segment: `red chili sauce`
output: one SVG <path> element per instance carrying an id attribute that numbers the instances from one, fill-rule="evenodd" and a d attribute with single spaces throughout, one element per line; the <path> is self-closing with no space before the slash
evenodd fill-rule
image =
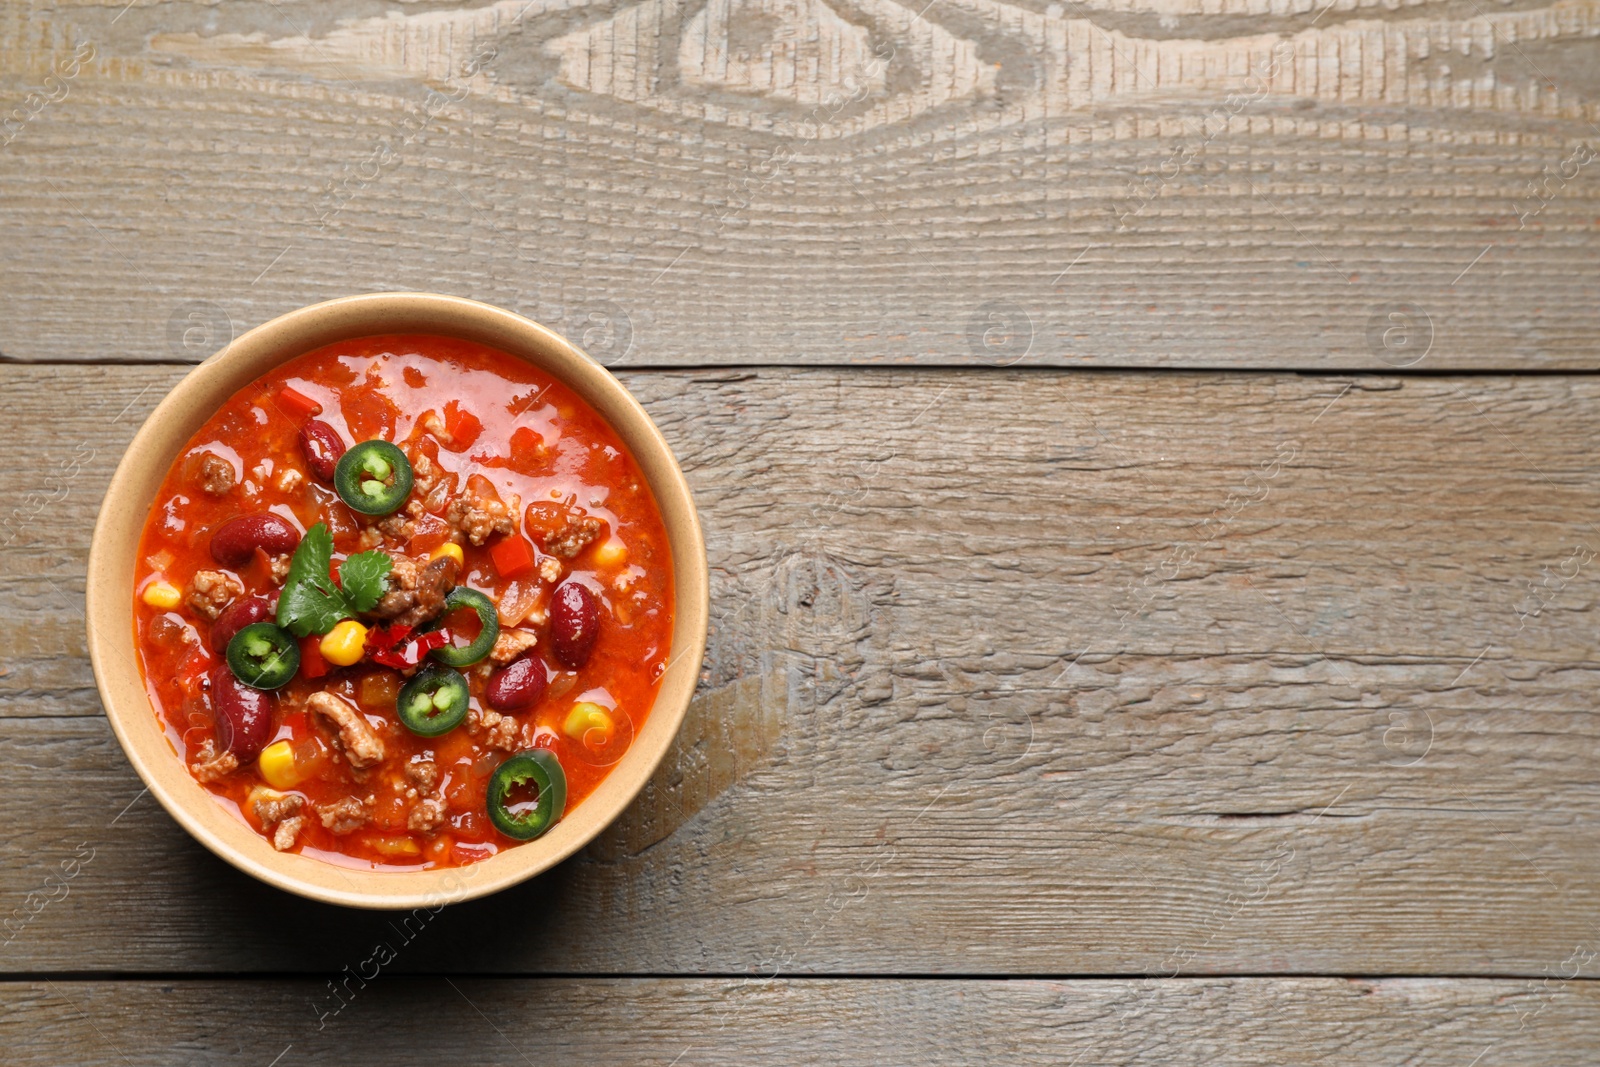
<path id="1" fill-rule="evenodd" d="M 406 334 L 341 342 L 300 356 L 238 392 L 192 437 L 164 480 L 145 525 L 135 569 L 134 639 L 147 692 L 179 757 L 213 796 L 276 846 L 353 867 L 416 869 L 466 865 L 523 842 L 499 830 L 487 809 L 490 779 L 514 754 L 547 749 L 564 773 L 567 811 L 585 799 L 615 766 L 650 712 L 670 652 L 673 611 L 671 556 L 662 518 L 637 464 L 611 427 L 569 388 L 515 357 L 474 343 Z M 409 730 L 397 705 L 403 685 L 441 656 L 426 639 L 460 649 L 482 634 L 478 614 L 441 607 L 440 594 L 463 587 L 489 596 L 498 630 L 491 656 L 457 667 L 470 695 L 464 720 L 436 737 Z M 414 485 L 392 514 L 361 515 L 336 491 L 332 452 L 376 439 L 395 444 L 409 463 Z M 312 544 L 321 523 L 332 538 L 331 569 L 320 602 L 352 604 L 330 632 L 293 633 L 279 606 Z M 226 654 L 230 633 L 260 620 L 299 651 L 299 667 L 278 687 L 246 686 Z M 362 552 L 384 552 L 389 569 L 378 586 L 337 575 L 342 560 Z M 518 811 L 530 812 L 544 787 L 524 781 L 505 795 Z M 356 611 L 362 588 L 383 598 Z"/>

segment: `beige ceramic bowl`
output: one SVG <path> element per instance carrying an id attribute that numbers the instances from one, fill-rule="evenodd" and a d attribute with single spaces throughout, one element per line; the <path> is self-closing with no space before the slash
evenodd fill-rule
<path id="1" fill-rule="evenodd" d="M 94 532 L 87 577 L 88 648 L 108 718 L 133 766 L 165 809 L 201 843 L 238 868 L 277 887 L 317 900 L 360 908 L 431 908 L 496 892 L 546 870 L 581 848 L 623 811 L 654 771 L 680 727 L 700 669 L 708 626 L 708 578 L 702 533 L 688 486 L 669 447 L 640 405 L 606 370 L 564 339 L 530 320 L 482 303 L 435 294 L 397 293 L 346 297 L 294 311 L 246 333 L 188 374 L 158 406 L 135 437 L 112 478 Z M 573 388 L 609 422 L 632 451 L 656 497 L 671 544 L 675 581 L 675 619 L 672 651 L 655 706 L 624 757 L 595 791 L 542 837 L 471 866 L 438 871 L 391 872 L 351 870 L 309 857 L 280 853 L 223 807 L 189 774 L 164 735 L 142 685 L 133 650 L 133 567 L 143 523 L 163 477 L 190 437 L 235 392 L 270 369 L 300 354 L 339 340 L 387 333 L 428 333 L 478 341 L 530 362 Z"/>

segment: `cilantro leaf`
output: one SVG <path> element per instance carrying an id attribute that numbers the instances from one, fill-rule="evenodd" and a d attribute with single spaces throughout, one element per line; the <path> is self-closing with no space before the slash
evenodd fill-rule
<path id="1" fill-rule="evenodd" d="M 340 584 L 335 584 L 329 576 L 333 547 L 330 531 L 325 524 L 319 523 L 309 529 L 294 553 L 277 609 L 277 624 L 299 637 L 327 633 L 340 621 L 372 608 L 387 590 L 392 561 L 387 554 L 375 550 L 349 556 L 339 567 Z"/>
<path id="2" fill-rule="evenodd" d="M 344 596 L 331 580 L 329 571 L 333 546 L 330 532 L 325 524 L 319 523 L 308 530 L 294 553 L 277 608 L 277 624 L 299 637 L 325 633 L 349 614 Z"/>
<path id="3" fill-rule="evenodd" d="M 387 576 L 392 566 L 392 559 L 383 551 L 374 550 L 351 555 L 340 565 L 339 572 L 343 593 L 352 613 L 368 611 L 377 604 L 388 588 Z"/>

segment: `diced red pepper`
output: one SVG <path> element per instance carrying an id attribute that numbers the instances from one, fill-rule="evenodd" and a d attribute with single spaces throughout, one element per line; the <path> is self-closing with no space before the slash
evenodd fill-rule
<path id="1" fill-rule="evenodd" d="M 301 657 L 300 668 L 301 675 L 310 681 L 321 678 L 329 673 L 329 666 L 320 653 L 321 636 L 310 635 L 299 639 L 299 644 Z"/>
<path id="2" fill-rule="evenodd" d="M 375 626 L 370 629 L 365 642 L 365 647 L 368 653 L 376 653 L 384 651 L 406 640 L 412 632 L 413 628 L 400 626 L 391 624 L 387 626 Z"/>
<path id="3" fill-rule="evenodd" d="M 412 667 L 420 664 L 427 653 L 436 648 L 442 647 L 450 641 L 449 631 L 442 629 L 420 634 L 412 628 L 391 625 L 386 627 L 375 628 L 369 632 L 365 645 L 369 658 L 380 664 L 396 668 Z"/>
<path id="4" fill-rule="evenodd" d="M 544 444 L 542 436 L 530 427 L 520 426 L 510 436 L 510 449 L 509 464 L 511 468 L 521 473 L 531 475 L 538 474 L 547 464 L 547 457 L 543 450 Z"/>
<path id="5" fill-rule="evenodd" d="M 462 409 L 457 401 L 451 400 L 444 405 L 444 419 L 446 432 L 452 440 L 452 450 L 462 451 L 470 447 L 475 442 L 482 431 L 482 424 L 473 414 Z"/>
<path id="6" fill-rule="evenodd" d="M 277 396 L 278 403 L 290 416 L 310 417 L 321 413 L 323 409 L 321 404 L 285 384 L 280 390 Z"/>
<path id="7" fill-rule="evenodd" d="M 513 453 L 534 452 L 542 443 L 542 436 L 530 427 L 520 426 L 511 433 L 510 442 Z"/>
<path id="8" fill-rule="evenodd" d="M 498 574 L 505 579 L 514 578 L 531 570 L 534 566 L 535 558 L 531 547 L 525 539 L 518 534 L 514 533 L 500 539 L 490 546 L 489 552 Z"/>

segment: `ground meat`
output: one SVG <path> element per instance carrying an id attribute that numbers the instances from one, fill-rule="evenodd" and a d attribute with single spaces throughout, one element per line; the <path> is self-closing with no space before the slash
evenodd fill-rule
<path id="1" fill-rule="evenodd" d="M 267 829 L 277 824 L 271 838 L 274 848 L 282 852 L 293 846 L 301 830 L 307 823 L 307 817 L 301 813 L 305 806 L 305 798 L 297 794 L 285 794 L 265 789 L 256 791 L 251 801 L 253 811 Z"/>
<path id="2" fill-rule="evenodd" d="M 509 504 L 469 492 L 449 501 L 443 520 L 461 533 L 475 546 L 482 545 L 491 535 L 511 535 L 516 530 L 520 499 L 513 494 Z"/>
<path id="3" fill-rule="evenodd" d="M 424 504 L 418 499 L 412 496 L 401 510 L 378 521 L 376 527 L 378 531 L 391 540 L 402 542 L 409 541 L 418 531 L 418 520 L 425 512 Z"/>
<path id="4" fill-rule="evenodd" d="M 294 845 L 301 829 L 306 825 L 308 818 L 304 815 L 297 815 L 279 822 L 273 834 L 272 843 L 274 848 L 279 851 L 285 851 Z"/>
<path id="5" fill-rule="evenodd" d="M 219 496 L 230 492 L 236 484 L 236 476 L 232 463 L 210 452 L 204 454 L 199 467 L 199 478 L 200 486 L 206 493 Z"/>
<path id="6" fill-rule="evenodd" d="M 297 489 L 303 484 L 304 478 L 300 471 L 292 467 L 285 467 L 280 473 L 276 481 L 276 485 L 279 491 L 286 493 L 292 492 Z"/>
<path id="7" fill-rule="evenodd" d="M 268 558 L 271 581 L 277 585 L 283 585 L 286 580 L 292 561 L 292 554 L 284 554 Z"/>
<path id="8" fill-rule="evenodd" d="M 432 791 L 437 782 L 438 776 L 435 762 L 430 759 L 414 759 L 405 766 L 405 777 L 418 790 L 425 793 Z"/>
<path id="9" fill-rule="evenodd" d="M 252 811 L 264 825 L 269 825 L 300 813 L 305 803 L 305 798 L 298 794 L 288 794 L 262 789 L 256 791 L 251 801 Z"/>
<path id="10" fill-rule="evenodd" d="M 540 575 L 546 582 L 554 584 L 562 577 L 562 566 L 559 560 L 552 556 L 544 556 L 539 561 L 538 568 Z"/>
<path id="11" fill-rule="evenodd" d="M 490 659 L 497 665 L 508 664 L 526 651 L 537 645 L 537 635 L 531 632 L 522 630 L 501 630 L 490 653 Z"/>
<path id="12" fill-rule="evenodd" d="M 331 693 L 319 692 L 311 695 L 306 702 L 308 708 L 329 721 L 338 731 L 340 743 L 352 767 L 360 769 L 374 765 L 384 760 L 385 752 L 382 740 L 356 708 Z"/>
<path id="13" fill-rule="evenodd" d="M 581 552 L 602 533 L 606 525 L 600 520 L 588 516 L 575 520 L 569 520 L 561 530 L 546 539 L 545 547 L 548 552 L 563 559 L 572 559 Z"/>
<path id="14" fill-rule="evenodd" d="M 413 468 L 413 492 L 412 501 L 418 503 L 420 509 L 414 519 L 424 512 L 441 515 L 450 500 L 450 494 L 455 482 L 455 476 L 445 471 L 426 453 L 419 449 L 413 454 L 408 454 Z"/>
<path id="15" fill-rule="evenodd" d="M 419 496 L 426 496 L 437 484 L 441 475 L 440 469 L 428 455 L 420 449 L 409 455 L 413 473 L 413 493 Z"/>
<path id="16" fill-rule="evenodd" d="M 366 806 L 354 797 L 346 797 L 336 802 L 320 806 L 317 810 L 323 826 L 336 835 L 348 833 L 366 824 L 369 820 L 369 814 Z"/>
<path id="17" fill-rule="evenodd" d="M 516 735 L 519 724 L 515 718 L 503 715 L 496 711 L 486 709 L 479 712 L 469 712 L 469 732 L 475 737 L 483 733 L 482 743 L 489 748 L 510 751 L 516 748 Z"/>
<path id="18" fill-rule="evenodd" d="M 204 570 L 196 572 L 192 579 L 185 602 L 198 613 L 214 621 L 226 606 L 244 594 L 244 587 L 239 581 L 225 572 Z"/>
<path id="19" fill-rule="evenodd" d="M 408 829 L 419 832 L 431 832 L 443 822 L 445 817 L 445 809 L 442 800 L 428 798 L 419 801 L 412 809 L 408 817 Z"/>
<path id="20" fill-rule="evenodd" d="M 195 777 L 202 782 L 214 782 L 237 770 L 239 765 L 236 757 L 231 752 L 216 753 L 213 741 L 208 739 L 196 755 L 196 761 L 190 768 Z"/>
<path id="21" fill-rule="evenodd" d="M 431 620 L 443 612 L 445 596 L 455 584 L 459 571 L 459 564 L 454 557 L 446 555 L 425 564 L 402 555 L 393 555 L 391 570 L 388 577 L 389 589 L 369 613 L 374 617 L 404 627 L 414 627 Z"/>

